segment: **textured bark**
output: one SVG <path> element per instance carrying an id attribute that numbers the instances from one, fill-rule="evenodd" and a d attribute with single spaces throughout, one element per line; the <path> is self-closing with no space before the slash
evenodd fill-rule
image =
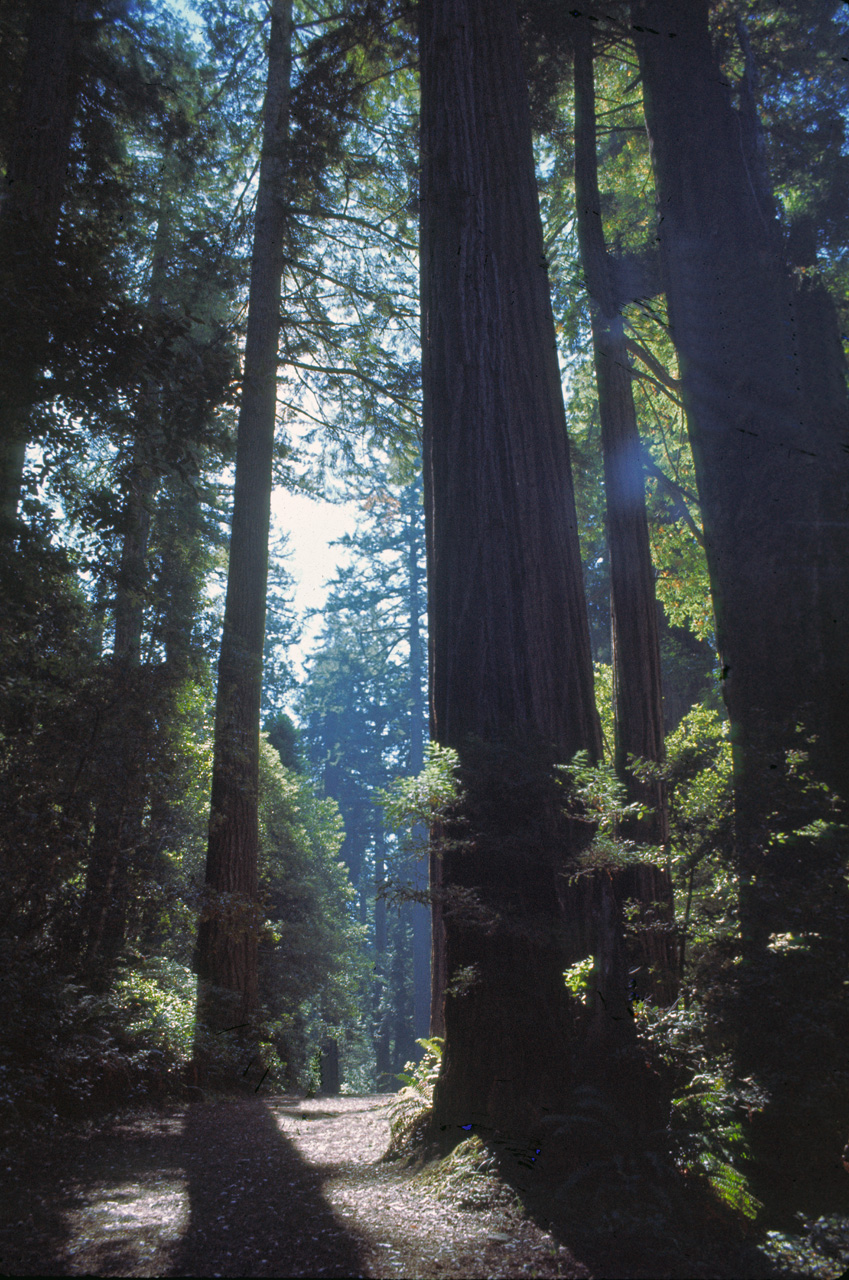
<path id="1" fill-rule="evenodd" d="M 614 767 L 631 800 L 639 801 L 651 811 L 646 818 L 633 821 L 622 834 L 655 845 L 665 845 L 669 838 L 668 803 L 664 782 L 641 782 L 628 767 L 629 756 L 659 763 L 665 758 L 660 654 L 654 578 L 646 514 L 641 445 L 622 316 L 611 262 L 605 243 L 598 179 L 592 37 L 589 22 L 581 17 L 574 24 L 575 136 L 575 180 L 578 234 L 582 265 L 590 302 L 603 457 L 610 569 L 615 722 Z M 638 883 L 644 914 L 661 927 L 652 938 L 646 929 L 632 946 L 633 956 L 644 970 L 640 993 L 668 1003 L 675 996 L 676 949 L 671 928 L 674 914 L 671 879 L 666 871 L 645 866 Z M 627 989 L 627 965 L 607 965 L 610 975 L 619 982 L 624 974 Z"/>
<path id="2" fill-rule="evenodd" d="M 446 1048 L 435 1098 L 435 1123 L 454 1137 L 454 1126 L 470 1122 L 522 1129 L 564 1093 L 569 1071 L 569 1038 L 556 885 L 565 839 L 545 767 L 584 748 L 597 757 L 600 746 L 562 394 L 535 179 L 527 94 L 513 0 L 426 0 L 420 10 L 422 121 L 421 245 L 425 495 L 428 548 L 431 736 L 460 750 L 468 799 L 448 827 L 441 886 L 449 992 L 444 1001 Z"/>
<path id="3" fill-rule="evenodd" d="M 44 316 L 49 307 L 52 267 L 51 253 L 56 233 L 66 179 L 70 141 L 79 88 L 79 61 L 76 55 L 76 0 L 36 0 L 27 27 L 27 47 L 0 208 L 0 415 L 0 521 L 14 526 L 20 496 L 27 438 L 26 417 L 36 398 L 38 377 L 46 351 L 48 331 Z"/>
<path id="4" fill-rule="evenodd" d="M 440 850 L 442 837 L 441 824 L 435 824 L 430 833 L 431 847 L 429 853 L 429 883 L 431 899 L 431 938 L 430 1029 L 429 1034 L 433 1037 L 445 1037 L 445 1018 L 444 1014 L 447 979 L 446 937 L 442 896 L 443 888 L 442 856 Z"/>
<path id="5" fill-rule="evenodd" d="M 257 804 L 260 702 L 265 621 L 273 447 L 276 406 L 279 315 L 285 229 L 291 46 L 291 0 L 273 0 L 262 148 L 253 249 L 241 405 L 239 417 L 234 500 L 228 580 L 216 702 L 215 743 L 206 878 L 210 899 L 199 926 L 196 963 L 199 980 L 199 1008 L 205 1024 L 214 1027 L 233 1018 L 240 1023 L 254 1010 L 257 1000 L 257 955 L 258 819 Z M 237 911 L 225 913 L 220 895 L 227 895 Z"/>
<path id="6" fill-rule="evenodd" d="M 751 120 L 734 112 L 711 45 L 706 0 L 648 0 L 634 8 L 646 111 L 660 211 L 658 234 L 670 320 L 678 356 L 705 531 L 705 542 L 734 748 L 738 844 L 744 929 L 752 941 L 797 924 L 798 894 L 809 872 L 803 861 L 793 867 L 776 851 L 764 858 L 764 824 L 770 812 L 784 809 L 785 752 L 801 744 L 797 725 L 817 736 L 810 755 L 817 774 L 843 795 L 849 795 L 849 529 L 849 455 L 844 447 L 849 421 L 842 353 L 822 285 L 794 278 L 786 263 L 773 210 L 752 167 Z"/>
<path id="7" fill-rule="evenodd" d="M 719 1011 L 736 1050 L 736 1071 L 766 1083 L 770 1101 L 749 1126 L 755 1190 L 775 1210 L 821 1211 L 822 1196 L 844 1195 L 825 1166 L 845 1124 L 845 1083 L 849 1069 L 845 939 L 849 918 L 844 837 L 773 836 L 778 823 L 791 833 L 817 817 L 832 823 L 835 813 L 823 793 L 801 793 L 787 767 L 787 752 L 813 733 L 809 756 L 815 777 L 849 797 L 849 464 L 845 373 L 832 309 L 821 283 L 791 272 L 763 184 L 751 173 L 756 155 L 751 125 L 733 109 L 711 45 L 706 0 L 649 0 L 634 8 L 647 119 L 658 195 L 661 260 L 696 470 L 733 746 L 736 854 L 739 874 L 743 961 L 724 992 Z M 789 933 L 807 939 L 800 951 L 782 954 L 769 945 L 771 936 Z M 819 1172 L 800 1184 L 799 1167 Z"/>

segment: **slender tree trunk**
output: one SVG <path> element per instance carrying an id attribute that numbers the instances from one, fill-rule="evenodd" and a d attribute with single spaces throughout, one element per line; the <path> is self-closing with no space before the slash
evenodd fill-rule
<path id="1" fill-rule="evenodd" d="M 35 0 L 27 27 L 27 46 L 0 210 L 0 431 L 0 522 L 14 528 L 20 496 L 27 439 L 27 416 L 37 396 L 37 381 L 46 352 L 48 329 L 44 314 L 49 310 L 53 264 L 52 253 L 66 180 L 70 142 L 79 86 L 75 14 L 78 0 Z"/>
<path id="2" fill-rule="evenodd" d="M 95 819 L 83 911 L 85 935 L 85 966 L 90 975 L 98 968 L 110 969 L 119 956 L 125 941 L 129 864 L 142 837 L 143 771 L 136 740 L 125 730 L 126 699 L 145 697 L 144 688 L 136 676 L 141 660 L 145 594 L 148 586 L 148 546 L 151 523 L 150 507 L 157 480 L 150 445 L 150 430 L 157 417 L 156 392 L 151 385 L 147 403 L 138 422 L 123 512 L 124 535 L 115 598 L 112 668 L 118 691 L 107 730 L 111 745 L 107 754 L 112 782 L 111 793 L 101 801 Z M 171 166 L 165 161 L 149 289 L 149 304 L 154 307 L 167 289 L 172 223 Z"/>
<path id="3" fill-rule="evenodd" d="M 623 834 L 654 845 L 666 845 L 669 838 L 668 803 L 664 782 L 641 782 L 628 767 L 631 755 L 659 764 L 665 759 L 660 655 L 654 575 L 649 542 L 640 441 L 623 320 L 614 291 L 611 263 L 605 244 L 598 179 L 592 37 L 588 20 L 574 22 L 575 138 L 575 180 L 578 232 L 582 265 L 590 301 L 603 456 L 610 564 L 615 723 L 614 767 L 630 798 L 648 807 L 648 816 L 631 824 Z M 667 1003 L 674 999 L 677 969 L 672 924 L 674 915 L 671 876 L 660 868 L 641 865 L 618 877 L 618 897 L 633 896 L 643 905 L 643 926 L 632 949 L 643 970 L 641 992 Z"/>
<path id="4" fill-rule="evenodd" d="M 425 493 L 428 549 L 431 737 L 460 751 L 467 799 L 449 827 L 441 868 L 448 988 L 444 1002 L 446 1048 L 434 1102 L 434 1123 L 451 1139 L 463 1135 L 455 1126 L 472 1123 L 524 1130 L 568 1088 L 570 1047 L 557 888 L 565 827 L 547 775 L 552 762 L 584 748 L 597 758 L 600 748 L 564 410 L 535 178 L 529 109 L 513 0 L 425 0 L 420 9 L 422 136 L 421 246 Z"/>
<path id="5" fill-rule="evenodd" d="M 373 991 L 373 1011 L 375 1030 L 376 1071 L 378 1088 L 383 1089 L 388 1088 L 391 1065 L 389 1039 L 389 975 L 387 969 L 387 911 L 385 898 L 378 893 L 375 900 L 374 917 L 375 939 L 375 975 Z M 374 884 L 379 887 L 385 881 L 386 869 L 382 826 L 375 831 L 375 843 Z"/>
<path id="6" fill-rule="evenodd" d="M 420 502 L 420 486 L 414 483 L 405 490 L 404 501 L 408 508 L 408 553 L 410 685 L 410 732 L 409 771 L 412 776 L 419 774 L 424 766 L 424 740 L 426 728 L 426 711 L 423 691 L 424 653 L 420 623 L 422 608 L 422 588 L 420 562 L 423 513 Z M 431 1035 L 431 950 L 433 945 L 430 912 L 424 902 L 414 901 L 411 906 L 413 945 L 413 1039 L 417 1040 Z M 428 864 L 420 855 L 413 863 L 413 888 L 423 894 L 429 889 Z M 418 828 L 413 834 L 415 847 L 424 843 L 424 831 Z"/>
<path id="7" fill-rule="evenodd" d="M 234 503 L 227 590 L 216 703 L 215 744 L 206 877 L 209 900 L 201 918 L 197 948 L 200 1020 L 211 1029 L 244 1023 L 257 1005 L 258 770 L 260 705 L 266 601 L 273 447 L 276 406 L 279 317 L 286 210 L 285 196 L 288 173 L 288 116 L 291 64 L 291 0 L 272 0 L 268 74 L 253 251 L 241 406 L 239 415 Z"/>
<path id="8" fill-rule="evenodd" d="M 148 548 L 151 524 L 151 506 L 158 479 L 150 441 L 151 431 L 161 417 L 157 387 L 152 378 L 148 377 L 147 393 L 135 438 L 124 506 L 124 534 L 115 603 L 115 627 L 114 656 L 116 661 L 136 665 L 140 662 L 144 615 L 144 599 L 148 581 Z M 148 305 L 153 310 L 160 306 L 168 287 L 169 262 L 172 248 L 173 198 L 172 187 L 175 166 L 167 155 L 163 167 L 157 226 L 148 294 Z"/>

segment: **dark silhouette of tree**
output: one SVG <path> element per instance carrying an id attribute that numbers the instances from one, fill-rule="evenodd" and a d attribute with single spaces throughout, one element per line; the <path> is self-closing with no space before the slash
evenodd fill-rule
<path id="1" fill-rule="evenodd" d="M 702 512 L 725 700 L 730 717 L 734 757 L 735 853 L 739 884 L 743 964 L 730 991 L 740 1071 L 769 1081 L 771 1102 L 752 1129 L 761 1176 L 792 1196 L 792 1173 L 777 1172 L 789 1143 L 811 1154 L 838 1140 L 846 1041 L 845 968 L 833 964 L 849 919 L 843 841 L 830 788 L 844 800 L 849 794 L 849 613 L 845 567 L 849 553 L 849 460 L 844 443 L 849 419 L 844 364 L 832 302 L 815 272 L 793 272 L 760 149 L 750 64 L 735 108 L 712 41 L 707 0 L 649 0 L 633 7 L 660 217 L 658 235 L 672 333 L 676 346 Z M 780 954 L 775 941 L 789 935 L 806 937 L 804 955 Z M 810 1007 L 812 989 L 829 1016 L 823 1020 Z M 784 1048 L 791 1039 L 797 1051 L 788 1059 Z"/>
<path id="2" fill-rule="evenodd" d="M 747 933 L 762 937 L 772 931 L 767 894 L 749 888 L 762 874 L 759 831 L 786 781 L 786 752 L 816 734 L 810 757 L 822 779 L 846 793 L 846 699 L 849 695 L 842 563 L 849 490 L 849 465 L 840 443 L 849 415 L 836 325 L 828 335 L 820 322 L 827 300 L 814 279 L 795 283 L 786 264 L 781 231 L 741 142 L 741 123 L 721 79 L 710 38 L 707 5 L 666 2 L 633 9 L 646 29 L 638 41 L 661 218 L 659 236 L 672 331 L 676 343 L 702 509 L 726 699 L 734 734 L 742 902 Z"/>
<path id="3" fill-rule="evenodd" d="M 609 552 L 614 703 L 614 766 L 630 797 L 648 807 L 648 817 L 630 822 L 622 833 L 654 845 L 665 845 L 669 838 L 668 806 L 664 782 L 642 781 L 629 767 L 630 756 L 660 765 L 664 758 L 662 688 L 656 600 L 646 512 L 641 443 L 632 388 L 632 378 L 623 317 L 614 282 L 614 265 L 606 248 L 598 178 L 592 36 L 589 21 L 579 19 L 573 24 L 575 97 L 575 192 L 581 261 L 590 301 L 593 345 L 600 418 Z M 622 896 L 634 897 L 670 925 L 673 917 L 672 887 L 667 871 L 644 864 L 619 877 Z M 652 986 L 667 1004 L 675 997 L 676 954 L 670 933 L 643 932 L 647 953 L 640 957 L 656 975 L 642 986 L 646 991 Z"/>
<path id="4" fill-rule="evenodd" d="M 79 21 L 84 5 L 76 0 L 41 0 L 31 6 L 26 32 L 27 42 L 17 108 L 8 151 L 0 216 L 0 287 L 3 293 L 0 326 L 0 382 L 0 515 L 5 523 L 15 521 L 20 494 L 27 437 L 26 414 L 32 405 L 49 330 L 44 321 L 44 310 L 55 293 L 51 259 L 65 186 L 70 144 L 80 82 Z"/>
<path id="5" fill-rule="evenodd" d="M 199 980 L 199 1016 L 204 1026 L 220 1028 L 245 1022 L 257 1006 L 257 887 L 258 820 L 257 809 L 259 727 L 268 562 L 268 545 L 276 405 L 279 310 L 287 212 L 288 154 L 292 0 L 273 0 L 262 143 L 236 461 L 236 472 L 227 592 L 216 698 L 215 747 L 206 876 L 209 899 L 199 926 L 196 963 Z M 222 895 L 227 895 L 230 911 L 222 910 Z"/>
<path id="6" fill-rule="evenodd" d="M 442 852 L 440 884 L 448 982 L 444 1005 L 446 1048 L 434 1102 L 435 1123 L 451 1136 L 469 1122 L 521 1128 L 564 1094 L 571 1063 L 557 888 L 565 833 L 544 766 L 584 748 L 597 758 L 600 747 L 564 412 L 534 170 L 529 109 L 515 7 L 511 0 L 426 0 L 419 11 L 422 115 L 421 241 L 425 504 L 428 546 L 431 730 L 434 740 L 459 750 L 466 800 Z"/>

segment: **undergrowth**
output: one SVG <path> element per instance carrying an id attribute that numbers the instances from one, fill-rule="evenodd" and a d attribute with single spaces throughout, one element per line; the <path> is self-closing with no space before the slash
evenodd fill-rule
<path id="1" fill-rule="evenodd" d="M 424 1052 L 418 1063 L 407 1062 L 403 1071 L 395 1077 L 403 1085 L 390 1106 L 390 1142 L 386 1158 L 396 1158 L 408 1153 L 422 1137 L 427 1117 L 432 1107 L 434 1086 L 438 1077 L 441 1063 L 443 1040 L 439 1037 L 417 1039 Z"/>

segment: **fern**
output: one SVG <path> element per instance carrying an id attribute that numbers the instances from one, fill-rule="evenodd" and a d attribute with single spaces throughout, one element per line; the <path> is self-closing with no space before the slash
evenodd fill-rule
<path id="1" fill-rule="evenodd" d="M 434 1086 L 440 1070 L 443 1042 L 440 1037 L 418 1038 L 417 1043 L 425 1050 L 419 1064 L 407 1062 L 403 1071 L 395 1076 L 403 1086 L 390 1107 L 390 1154 L 396 1153 L 411 1136 L 417 1125 L 432 1106 Z"/>
<path id="2" fill-rule="evenodd" d="M 714 1192 L 724 1203 L 750 1220 L 755 1220 L 763 1207 L 762 1203 L 751 1192 L 748 1187 L 747 1179 L 731 1165 L 711 1155 L 705 1154 L 701 1158 L 700 1163 Z"/>

